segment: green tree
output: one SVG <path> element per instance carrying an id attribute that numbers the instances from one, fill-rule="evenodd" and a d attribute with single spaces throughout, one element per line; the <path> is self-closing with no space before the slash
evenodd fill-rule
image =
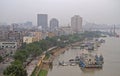
<path id="1" fill-rule="evenodd" d="M 11 65 L 6 68 L 3 73 L 5 76 L 27 76 L 27 72 L 26 71 L 20 62 L 21 61 L 14 61 Z"/>
<path id="2" fill-rule="evenodd" d="M 0 56 L 0 62 L 4 61 L 3 60 L 2 56 Z"/>
<path id="3" fill-rule="evenodd" d="M 29 56 L 27 51 L 25 50 L 20 50 L 16 52 L 14 56 L 15 60 L 20 60 L 18 61 L 24 62 L 28 57 Z"/>
<path id="4" fill-rule="evenodd" d="M 39 45 L 42 50 L 42 51 L 46 51 L 48 49 L 48 45 L 46 44 L 48 44 L 46 40 L 41 40 L 39 43 Z"/>
<path id="5" fill-rule="evenodd" d="M 25 48 L 27 44 L 26 43 L 22 43 L 22 46 L 19 48 L 24 49 Z"/>

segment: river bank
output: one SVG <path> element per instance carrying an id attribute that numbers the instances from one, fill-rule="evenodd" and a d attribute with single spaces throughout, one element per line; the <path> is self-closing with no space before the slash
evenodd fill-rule
<path id="1" fill-rule="evenodd" d="M 57 48 L 53 50 L 52 49 L 52 54 L 48 60 L 46 61 L 48 61 L 52 60 L 52 63 L 54 59 L 58 56 L 63 53 L 69 49 L 68 45 L 67 47 L 61 48 Z M 39 72 L 38 76 L 40 76 L 42 72 L 41 70 L 47 71 L 44 73 L 48 73 L 49 70 L 51 66 L 51 64 L 43 63 L 40 71 Z M 47 74 L 43 74 L 42 76 L 47 76 Z"/>
<path id="2" fill-rule="evenodd" d="M 51 55 L 47 60 L 44 60 L 44 59 L 42 61 L 49 62 L 49 61 L 52 61 L 53 62 L 55 58 L 66 51 L 68 51 L 71 46 L 71 45 L 69 45 L 63 48 L 58 47 L 50 51 Z M 43 74 L 43 73 L 48 73 L 49 69 L 51 68 L 51 63 L 44 63 L 44 62 L 41 63 L 41 65 L 38 67 L 39 68 L 39 70 L 38 69 L 36 70 L 37 67 L 36 67 L 35 70 L 33 71 L 33 74 L 31 76 L 41 76 L 41 74 L 43 74 L 42 76 L 47 76 L 47 74 Z M 75 42 L 75 43 L 73 43 L 72 45 L 75 45 L 81 42 Z M 34 72 L 36 72 L 36 74 L 34 74 Z M 39 60 L 38 62 L 40 62 Z M 36 70 L 36 71 L 35 71 Z M 45 72 L 44 71 L 45 71 Z"/>

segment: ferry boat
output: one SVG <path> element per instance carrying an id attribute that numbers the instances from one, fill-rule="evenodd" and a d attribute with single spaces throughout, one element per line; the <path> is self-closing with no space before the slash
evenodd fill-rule
<path id="1" fill-rule="evenodd" d="M 82 54 L 80 57 L 80 59 L 79 66 L 83 68 L 102 68 L 104 61 L 103 60 L 103 56 L 101 54 L 100 56 L 96 55 L 95 56 L 90 54 Z"/>

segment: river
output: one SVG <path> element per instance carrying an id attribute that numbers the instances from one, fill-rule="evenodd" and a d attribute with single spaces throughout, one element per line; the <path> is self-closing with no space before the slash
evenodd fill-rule
<path id="1" fill-rule="evenodd" d="M 76 66 L 60 66 L 58 65 L 58 61 L 68 61 L 70 59 L 75 58 L 75 56 L 77 56 L 80 52 L 81 51 L 78 47 L 78 49 L 74 49 L 70 48 L 69 50 L 55 58 L 54 62 L 53 63 L 53 67 L 52 69 L 48 71 L 48 76 L 120 76 L 120 38 L 110 37 L 109 37 L 105 38 L 105 40 L 106 42 L 99 47 L 98 49 L 99 50 L 94 52 L 98 52 L 102 54 L 104 58 L 104 62 L 103 67 L 102 69 L 89 69 L 81 70 L 81 69 L 78 65 Z"/>

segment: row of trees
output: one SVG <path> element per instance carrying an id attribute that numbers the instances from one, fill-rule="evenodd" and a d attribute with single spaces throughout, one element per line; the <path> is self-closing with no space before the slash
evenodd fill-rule
<path id="1" fill-rule="evenodd" d="M 27 76 L 26 70 L 23 68 L 25 67 L 24 62 L 25 64 L 29 62 L 31 62 L 29 61 L 40 55 L 45 51 L 51 47 L 55 46 L 60 47 L 65 47 L 67 45 L 77 41 L 81 41 L 85 39 L 84 38 L 88 37 L 92 38 L 94 37 L 98 37 L 100 36 L 100 32 L 85 32 L 81 34 L 77 34 L 69 35 L 65 36 L 65 35 L 53 37 L 51 38 L 47 37 L 46 39 L 41 40 L 38 42 L 34 42 L 29 44 L 23 43 L 23 44 L 20 49 L 17 50 L 14 56 L 15 61 L 11 63 L 11 65 L 6 68 L 4 72 L 4 75 L 7 76 Z"/>
<path id="2" fill-rule="evenodd" d="M 6 68 L 6 71 L 5 69 L 3 74 L 6 76 L 27 76 L 27 72 L 26 71 L 22 65 L 22 64 L 19 60 L 15 60 L 15 61 L 11 63 L 11 65 Z"/>

